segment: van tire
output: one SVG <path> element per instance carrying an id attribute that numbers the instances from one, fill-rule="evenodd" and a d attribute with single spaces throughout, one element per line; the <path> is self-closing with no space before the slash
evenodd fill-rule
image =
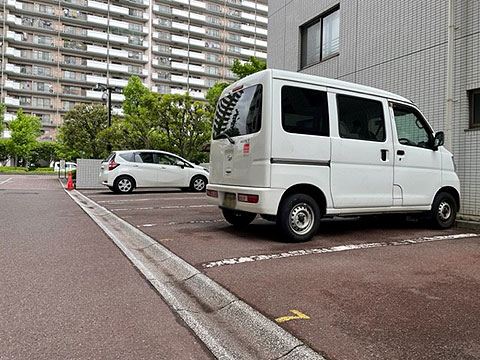
<path id="1" fill-rule="evenodd" d="M 431 221 L 433 226 L 438 229 L 447 229 L 453 226 L 455 222 L 456 216 L 458 209 L 458 205 L 456 201 L 452 195 L 445 192 L 440 192 L 435 198 L 433 202 L 432 207 L 430 214 Z"/>
<path id="2" fill-rule="evenodd" d="M 290 194 L 284 199 L 282 201 L 279 208 L 277 219 L 277 225 L 283 233 L 285 233 L 291 242 L 303 242 L 311 240 L 318 230 L 321 216 L 321 211 L 316 201 L 310 196 L 302 193 Z"/>
<path id="3" fill-rule="evenodd" d="M 231 224 L 235 226 L 244 226 L 250 224 L 255 218 L 257 214 L 248 212 L 233 210 L 226 209 L 222 209 L 223 215 L 226 221 Z"/>
<path id="4" fill-rule="evenodd" d="M 205 177 L 200 175 L 197 175 L 193 177 L 190 182 L 190 190 L 193 192 L 203 192 L 206 190 L 206 186 L 208 182 L 206 178 Z"/>
<path id="5" fill-rule="evenodd" d="M 114 186 L 114 190 L 116 193 L 123 194 L 131 193 L 135 187 L 135 183 L 133 179 L 129 176 L 119 176 L 119 177 L 115 179 Z"/>

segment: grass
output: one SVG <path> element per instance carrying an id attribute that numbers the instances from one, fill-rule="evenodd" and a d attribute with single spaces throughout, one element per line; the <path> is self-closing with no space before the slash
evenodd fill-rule
<path id="1" fill-rule="evenodd" d="M 23 167 L 18 167 L 0 166 L 0 173 L 19 174 L 53 174 L 53 168 L 32 168 L 26 169 Z"/>

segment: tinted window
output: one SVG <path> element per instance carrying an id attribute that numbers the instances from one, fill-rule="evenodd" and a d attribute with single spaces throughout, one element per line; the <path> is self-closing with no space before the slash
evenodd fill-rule
<path id="1" fill-rule="evenodd" d="M 329 135 L 328 106 L 327 105 L 327 93 L 320 91 L 302 88 L 288 86 L 284 86 L 282 89 L 282 126 L 285 131 L 293 133 L 327 136 Z"/>
<path id="2" fill-rule="evenodd" d="M 157 162 L 158 164 L 171 165 L 175 165 L 180 159 L 174 157 L 167 154 L 156 154 Z"/>
<path id="3" fill-rule="evenodd" d="M 130 153 L 126 153 L 118 154 L 121 158 L 129 162 L 133 162 L 135 161 L 134 157 L 134 153 L 132 152 L 128 152 Z"/>
<path id="4" fill-rule="evenodd" d="M 404 145 L 414 146 L 427 148 L 431 148 L 431 144 L 433 143 L 433 137 L 428 127 L 426 129 L 425 123 L 422 117 L 415 109 L 409 107 L 393 104 L 398 141 Z"/>
<path id="5" fill-rule="evenodd" d="M 238 90 L 225 96 L 218 102 L 215 115 L 213 130 L 213 139 L 221 139 L 224 133 L 232 137 L 258 132 L 261 127 L 262 101 L 262 85 L 258 85 Z"/>
<path id="6" fill-rule="evenodd" d="M 154 163 L 154 154 L 149 152 L 144 152 L 140 153 L 136 153 L 135 156 L 135 162 L 142 163 Z"/>
<path id="7" fill-rule="evenodd" d="M 337 95 L 337 101 L 339 128 L 339 135 L 343 138 L 364 140 L 382 142 L 386 140 L 383 106 L 381 102 L 352 96 L 341 95 Z"/>

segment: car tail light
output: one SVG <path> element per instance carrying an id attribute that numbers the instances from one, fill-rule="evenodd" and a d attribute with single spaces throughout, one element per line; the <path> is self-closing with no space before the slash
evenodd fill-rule
<path id="1" fill-rule="evenodd" d="M 114 160 L 114 158 L 112 158 L 109 162 L 108 167 L 108 171 L 113 170 L 121 164 L 116 163 Z"/>
<path id="2" fill-rule="evenodd" d="M 214 197 L 214 198 L 218 198 L 218 191 L 212 190 L 207 190 L 206 192 L 207 196 Z"/>
<path id="3" fill-rule="evenodd" d="M 259 196 L 257 195 L 242 194 L 238 194 L 238 201 L 241 202 L 254 203 L 258 203 L 259 199 Z"/>

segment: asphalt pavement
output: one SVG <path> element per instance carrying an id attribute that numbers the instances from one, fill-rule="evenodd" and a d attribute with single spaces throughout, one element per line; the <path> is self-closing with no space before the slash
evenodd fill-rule
<path id="1" fill-rule="evenodd" d="M 2 277 L 0 284 L 0 359 L 197 359 L 212 359 L 212 355 L 207 349 L 162 300 L 157 293 L 104 233 L 64 192 L 55 176 L 36 176 L 0 175 L 0 270 Z"/>

